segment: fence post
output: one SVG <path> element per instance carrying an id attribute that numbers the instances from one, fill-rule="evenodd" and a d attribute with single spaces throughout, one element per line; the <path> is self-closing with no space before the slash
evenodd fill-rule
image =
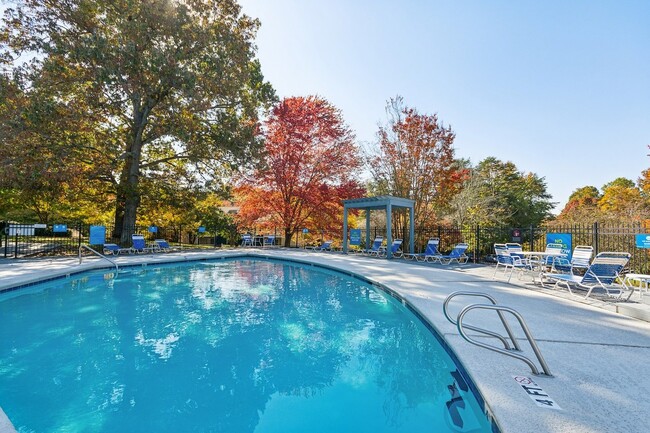
<path id="1" fill-rule="evenodd" d="M 15 229 L 14 249 L 14 258 L 18 258 L 18 234 L 20 231 L 19 227 Z"/>
<path id="2" fill-rule="evenodd" d="M 599 247 L 599 238 L 598 227 L 598 223 L 596 220 L 593 225 L 593 235 L 594 245 L 595 255 L 596 255 L 600 252 Z"/>
<path id="3" fill-rule="evenodd" d="M 480 225 L 478 224 L 477 223 L 476 228 L 475 237 L 476 241 L 474 257 L 474 263 L 477 263 L 477 257 L 479 254 L 481 241 L 480 243 Z"/>
<path id="4" fill-rule="evenodd" d="M 79 221 L 77 225 L 78 233 L 78 242 L 77 249 L 78 251 L 81 247 L 82 241 L 82 234 L 83 224 L 80 222 Z"/>
<path id="5" fill-rule="evenodd" d="M 534 244 L 534 229 L 532 223 L 530 226 L 530 251 L 535 251 Z M 544 243 L 545 245 L 545 242 Z"/>
<path id="6" fill-rule="evenodd" d="M 4 231 L 3 236 L 4 234 L 4 258 L 7 258 L 8 254 L 8 237 L 9 231 L 8 226 L 9 228 L 9 224 L 7 221 L 4 226 Z"/>

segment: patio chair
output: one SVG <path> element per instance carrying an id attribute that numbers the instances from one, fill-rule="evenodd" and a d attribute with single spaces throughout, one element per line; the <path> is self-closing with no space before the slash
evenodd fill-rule
<path id="1" fill-rule="evenodd" d="M 145 239 L 143 235 L 133 234 L 132 237 L 132 244 L 131 251 L 135 253 L 142 253 L 153 252 L 154 248 L 146 246 Z"/>
<path id="2" fill-rule="evenodd" d="M 623 280 L 621 273 L 629 261 L 631 254 L 626 252 L 602 252 L 597 255 L 587 269 L 583 276 L 571 274 L 545 273 L 544 277 L 555 281 L 555 287 L 561 284 L 566 286 L 569 292 L 572 293 L 571 286 L 587 290 L 586 298 L 596 289 L 605 293 L 607 297 L 611 297 L 620 298 L 628 288 L 623 281 L 619 284 L 616 283 L 619 278 Z"/>
<path id="3" fill-rule="evenodd" d="M 494 248 L 496 256 L 497 262 L 493 276 L 494 280 L 497 272 L 500 266 L 503 267 L 504 276 L 510 269 L 508 276 L 508 284 L 515 270 L 519 270 L 519 279 L 524 271 L 532 271 L 532 266 L 526 259 L 518 255 L 516 249 L 514 253 L 508 244 L 494 244 Z"/>
<path id="4" fill-rule="evenodd" d="M 392 243 L 390 250 L 391 256 L 397 258 L 402 257 L 403 253 L 401 249 L 402 243 L 402 239 L 395 239 Z M 388 253 L 388 249 L 380 249 L 378 256 L 387 257 Z"/>
<path id="5" fill-rule="evenodd" d="M 553 267 L 557 272 L 563 273 L 576 274 L 575 270 L 581 270 L 578 274 L 582 275 L 589 267 L 593 254 L 593 247 L 589 246 L 576 246 L 570 260 L 566 258 L 556 258 Z"/>
<path id="6" fill-rule="evenodd" d="M 178 249 L 179 248 L 173 247 L 169 244 L 167 240 L 163 239 L 155 239 L 154 241 L 157 247 L 157 251 L 166 252 L 177 251 Z"/>
<path id="7" fill-rule="evenodd" d="M 448 265 L 455 261 L 459 264 L 463 264 L 468 262 L 469 257 L 465 253 L 469 246 L 467 243 L 458 243 L 452 250 L 448 255 L 441 255 L 433 257 L 431 261 L 433 262 L 437 261 L 444 265 Z"/>
<path id="8" fill-rule="evenodd" d="M 253 238 L 251 234 L 244 234 L 242 235 L 242 239 L 241 246 L 243 247 L 248 246 L 252 247 L 253 245 Z"/>
<path id="9" fill-rule="evenodd" d="M 550 243 L 546 245 L 545 250 L 541 255 L 540 253 L 540 258 L 536 260 L 532 259 L 530 260 L 530 264 L 542 270 L 554 270 L 555 261 L 566 256 L 567 255 L 562 253 L 563 245 L 558 243 Z"/>
<path id="10" fill-rule="evenodd" d="M 270 247 L 275 246 L 275 240 L 276 236 L 274 235 L 268 235 L 263 237 L 263 247 L 267 246 Z"/>
<path id="11" fill-rule="evenodd" d="M 441 255 L 438 250 L 439 240 L 438 238 L 430 238 L 427 243 L 424 253 L 403 253 L 402 257 L 406 259 L 414 259 L 417 261 L 425 261 L 429 258 Z"/>
<path id="12" fill-rule="evenodd" d="M 508 252 L 511 256 L 515 256 L 521 258 L 523 262 L 524 261 L 528 261 L 527 260 L 523 253 L 522 245 L 518 243 L 505 243 L 505 247 L 506 247 Z"/>
<path id="13" fill-rule="evenodd" d="M 377 236 L 374 240 L 372 245 L 370 249 L 366 249 L 362 250 L 362 254 L 379 256 L 383 241 L 383 237 L 379 236 Z"/>
<path id="14" fill-rule="evenodd" d="M 329 240 L 328 241 L 324 241 L 321 245 L 317 246 L 311 246 L 305 247 L 306 250 L 310 250 L 314 252 L 319 251 L 317 252 L 331 251 L 332 249 L 332 245 L 333 241 Z"/>
<path id="15" fill-rule="evenodd" d="M 122 253 L 127 253 L 127 254 L 131 252 L 131 248 L 122 248 L 118 245 L 113 243 L 106 243 L 104 244 L 103 245 L 103 254 L 106 255 L 118 255 Z"/>

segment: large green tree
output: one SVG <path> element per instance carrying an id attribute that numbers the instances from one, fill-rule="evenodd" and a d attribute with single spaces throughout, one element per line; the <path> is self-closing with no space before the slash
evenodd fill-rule
<path id="1" fill-rule="evenodd" d="M 6 12 L 0 32 L 0 57 L 12 65 L 11 76 L 22 81 L 28 99 L 40 95 L 38 105 L 66 115 L 66 120 L 54 137 L 38 136 L 43 128 L 31 128 L 33 146 L 75 149 L 64 159 L 69 168 L 76 159 L 89 166 L 86 174 L 92 179 L 108 182 L 114 193 L 116 226 L 125 242 L 130 228 L 134 226 L 142 196 L 142 179 L 158 173 L 172 173 L 177 165 L 190 175 L 219 179 L 226 170 L 250 161 L 259 147 L 257 120 L 260 108 L 273 99 L 273 90 L 263 79 L 253 43 L 259 22 L 244 15 L 235 0 L 58 0 L 20 0 Z M 34 167 L 21 167 L 30 172 Z"/>
<path id="2" fill-rule="evenodd" d="M 489 157 L 478 163 L 471 171 L 471 176 L 464 186 L 463 190 L 452 203 L 453 213 L 458 223 L 500 224 L 514 227 L 537 226 L 544 220 L 550 217 L 550 211 L 553 206 L 550 195 L 547 191 L 544 179 L 533 173 L 525 173 L 518 170 L 514 163 L 501 161 L 493 157 Z"/>

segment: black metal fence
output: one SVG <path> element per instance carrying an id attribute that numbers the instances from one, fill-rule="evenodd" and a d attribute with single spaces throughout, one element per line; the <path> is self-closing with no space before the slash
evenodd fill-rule
<path id="1" fill-rule="evenodd" d="M 469 244 L 468 253 L 474 262 L 492 261 L 494 252 L 493 247 L 494 243 L 516 242 L 521 243 L 525 250 L 534 251 L 544 251 L 547 241 L 547 235 L 565 233 L 570 235 L 572 248 L 581 245 L 593 246 L 595 254 L 606 251 L 623 251 L 631 253 L 632 257 L 628 268 L 640 273 L 650 273 L 650 250 L 637 248 L 636 243 L 636 234 L 646 234 L 646 227 L 640 223 L 621 224 L 617 225 L 597 223 L 583 225 L 573 225 L 569 226 L 553 225 L 538 227 L 489 227 L 477 226 L 467 227 L 437 226 L 415 231 L 414 244 L 416 252 L 423 252 L 429 238 L 440 238 L 439 250 L 443 252 L 450 251 L 457 243 L 464 242 Z M 408 245 L 409 239 L 409 233 L 399 230 L 392 233 L 393 238 L 400 238 L 404 240 L 404 245 Z M 370 235 L 371 240 L 376 236 L 386 236 L 385 227 L 371 228 Z M 365 238 L 365 230 L 362 228 L 362 243 Z"/>
<path id="2" fill-rule="evenodd" d="M 580 245 L 591 245 L 596 253 L 606 251 L 626 251 L 632 254 L 630 269 L 640 273 L 650 273 L 650 250 L 637 248 L 635 235 L 646 233 L 647 228 L 640 223 L 620 224 L 609 224 L 595 223 L 587 225 L 527 227 L 489 227 L 477 226 L 469 227 L 435 226 L 415 231 L 414 241 L 416 252 L 423 252 L 430 237 L 440 238 L 440 251 L 450 251 L 456 243 L 465 242 L 469 244 L 468 252 L 474 262 L 491 261 L 494 243 L 521 242 L 525 250 L 538 251 L 544 249 L 547 242 L 547 235 L 555 233 L 570 233 L 573 247 Z M 91 224 L 79 223 L 47 225 L 0 222 L 0 256 L 16 258 L 34 256 L 76 254 L 82 244 L 88 244 Z M 238 233 L 218 234 L 196 228 L 179 225 L 171 225 L 166 227 L 136 226 L 127 231 L 127 238 L 136 233 L 144 235 L 146 240 L 164 239 L 176 245 L 200 247 L 217 247 L 223 245 L 238 245 L 241 241 Z M 120 243 L 112 225 L 104 225 L 106 234 L 104 242 Z M 376 227 L 370 230 L 371 239 L 377 236 L 386 236 L 386 228 Z M 393 231 L 392 238 L 402 238 L 408 246 L 408 232 Z M 304 246 L 307 239 L 298 233 L 295 237 L 295 247 Z M 283 244 L 279 235 L 275 244 Z M 363 228 L 361 240 L 366 239 Z M 278 229 L 269 232 L 279 234 Z"/>
<path id="3" fill-rule="evenodd" d="M 131 247 L 130 243 L 121 245 L 119 234 L 112 225 L 79 223 L 63 224 L 26 224 L 10 222 L 0 222 L 0 257 L 11 258 L 56 255 L 77 254 L 81 245 L 90 243 L 90 236 L 91 226 L 104 227 L 104 243 L 115 243 L 123 247 Z M 164 239 L 173 244 L 181 246 L 195 246 L 214 247 L 238 241 L 236 232 L 233 236 L 225 236 L 200 230 L 196 228 L 179 225 L 172 225 L 167 227 L 151 226 L 135 226 L 125 230 L 128 240 L 132 234 L 142 234 L 147 241 L 151 242 L 155 239 Z"/>

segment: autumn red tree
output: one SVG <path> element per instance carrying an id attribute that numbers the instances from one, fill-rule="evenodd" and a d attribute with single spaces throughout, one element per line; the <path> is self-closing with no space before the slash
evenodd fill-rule
<path id="1" fill-rule="evenodd" d="M 360 165 L 359 157 L 352 133 L 342 120 L 341 112 L 327 101 L 318 96 L 285 98 L 273 110 L 265 124 L 265 157 L 261 164 L 237 186 L 236 193 L 240 209 L 238 216 L 240 224 L 250 227 L 282 227 L 285 246 L 289 246 L 294 233 L 305 227 L 329 232 L 340 230 L 342 218 L 342 199 L 361 197 L 364 192 L 356 178 Z"/>

